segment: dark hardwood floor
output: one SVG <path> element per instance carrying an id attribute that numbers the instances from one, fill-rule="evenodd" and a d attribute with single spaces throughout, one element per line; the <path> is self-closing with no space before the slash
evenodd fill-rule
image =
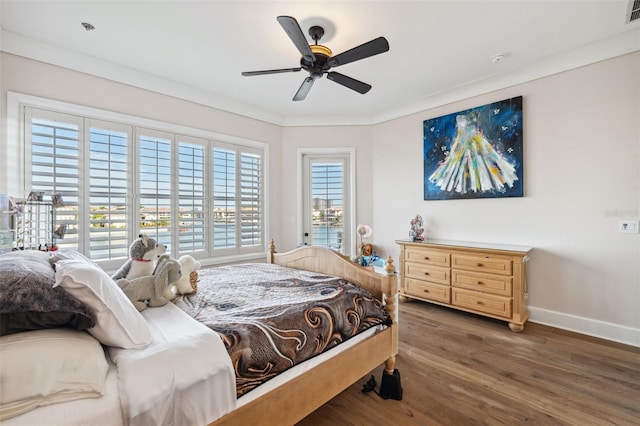
<path id="1" fill-rule="evenodd" d="M 573 425 L 640 425 L 640 349 L 528 322 L 522 334 L 511 332 L 506 323 L 422 302 L 399 303 L 400 341 L 397 367 L 401 374 L 404 396 L 403 401 L 385 400 L 371 392 L 365 394 L 360 391 L 368 375 L 300 422 L 298 426 L 335 425 Z M 381 365 L 374 373 L 379 385 L 382 372 Z"/>

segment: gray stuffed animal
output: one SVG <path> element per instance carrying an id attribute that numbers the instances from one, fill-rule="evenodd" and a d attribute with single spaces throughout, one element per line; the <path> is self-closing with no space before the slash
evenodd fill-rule
<path id="1" fill-rule="evenodd" d="M 130 279 L 152 275 L 158 258 L 166 252 L 166 245 L 158 245 L 155 239 L 150 238 L 144 234 L 139 234 L 139 238 L 132 243 L 129 248 L 129 258 L 125 264 L 112 276 L 113 281 L 117 281 L 122 278 Z"/>
<path id="2" fill-rule="evenodd" d="M 164 292 L 174 283 L 180 279 L 181 275 L 181 266 L 175 259 L 170 259 L 168 255 L 163 255 L 159 260 L 153 275 L 136 278 L 130 280 L 126 278 L 119 279 L 117 283 L 134 305 L 138 311 L 142 311 L 148 306 L 155 307 L 165 305 L 169 300 L 164 297 Z"/>

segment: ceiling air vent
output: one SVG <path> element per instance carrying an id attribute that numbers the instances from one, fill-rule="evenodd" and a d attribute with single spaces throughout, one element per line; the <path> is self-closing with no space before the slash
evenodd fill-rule
<path id="1" fill-rule="evenodd" d="M 626 23 L 629 23 L 639 19 L 640 17 L 640 0 L 629 0 L 629 4 L 626 17 Z"/>

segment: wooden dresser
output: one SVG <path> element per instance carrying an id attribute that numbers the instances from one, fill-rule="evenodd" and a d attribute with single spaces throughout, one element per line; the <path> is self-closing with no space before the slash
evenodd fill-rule
<path id="1" fill-rule="evenodd" d="M 531 248 L 518 246 L 438 240 L 430 240 L 422 243 L 405 240 L 399 240 L 395 242 L 401 246 L 400 263 L 401 284 L 400 300 L 416 299 L 430 302 L 506 321 L 512 331 L 521 332 L 528 317 L 526 301 L 528 294 L 526 278 L 526 266 Z"/>

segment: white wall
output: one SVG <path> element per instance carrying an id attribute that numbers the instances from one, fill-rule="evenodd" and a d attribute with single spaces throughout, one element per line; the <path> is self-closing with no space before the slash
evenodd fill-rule
<path id="1" fill-rule="evenodd" d="M 393 240 L 408 237 L 409 219 L 420 213 L 423 217 L 428 238 L 436 238 L 534 246 L 529 269 L 529 282 L 531 319 L 640 346 L 640 234 L 618 234 L 617 227 L 619 219 L 640 219 L 640 53 L 634 53 L 377 125 L 373 130 L 375 195 L 373 205 L 376 242 L 397 259 L 399 251 Z M 422 124 L 423 120 L 520 95 L 523 95 L 524 145 L 524 182 L 525 194 L 524 198 L 423 201 Z"/>

